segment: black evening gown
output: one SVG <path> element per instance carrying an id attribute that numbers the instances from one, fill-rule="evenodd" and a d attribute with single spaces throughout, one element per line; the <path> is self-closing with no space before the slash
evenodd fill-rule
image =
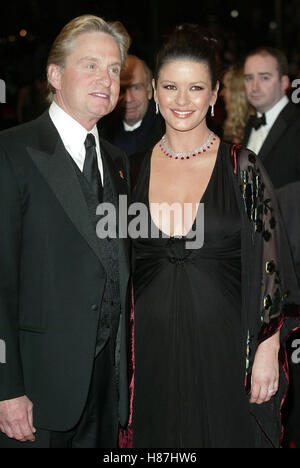
<path id="1" fill-rule="evenodd" d="M 249 412 L 250 404 L 244 388 L 246 351 L 242 343 L 241 316 L 241 218 L 234 191 L 232 169 L 228 163 L 228 146 L 221 142 L 211 178 L 201 201 L 204 205 L 204 243 L 201 249 L 185 249 L 186 238 L 177 237 L 137 239 L 133 240 L 135 256 L 134 281 L 135 311 L 135 377 L 133 407 L 133 448 L 245 448 L 253 446 L 252 423 Z M 149 213 L 149 181 L 151 166 L 151 151 L 146 155 L 133 196 L 133 201 L 146 203 Z M 149 228 L 153 222 L 149 215 Z"/>

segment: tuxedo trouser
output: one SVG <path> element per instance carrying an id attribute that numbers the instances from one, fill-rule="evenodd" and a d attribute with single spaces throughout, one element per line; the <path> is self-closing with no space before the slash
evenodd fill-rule
<path id="1" fill-rule="evenodd" d="M 84 410 L 79 421 L 73 429 L 63 432 L 46 430 L 37 427 L 36 438 L 35 442 L 21 442 L 9 438 L 4 434 L 0 432 L 0 448 L 116 448 L 118 439 L 118 410 L 117 393 L 115 369 L 113 365 L 113 355 L 110 342 L 108 342 L 104 349 L 99 353 L 95 359 L 94 368 L 87 400 Z"/>

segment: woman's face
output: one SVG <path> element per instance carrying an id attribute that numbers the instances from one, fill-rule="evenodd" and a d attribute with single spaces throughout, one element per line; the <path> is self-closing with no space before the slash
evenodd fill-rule
<path id="1" fill-rule="evenodd" d="M 215 90 L 212 89 L 211 77 L 207 65 L 204 63 L 181 59 L 166 64 L 161 68 L 154 93 L 154 96 L 159 105 L 160 111 L 166 122 L 166 125 L 178 131 L 189 131 L 201 125 L 205 120 L 209 106 L 215 104 L 217 97 L 218 83 Z"/>

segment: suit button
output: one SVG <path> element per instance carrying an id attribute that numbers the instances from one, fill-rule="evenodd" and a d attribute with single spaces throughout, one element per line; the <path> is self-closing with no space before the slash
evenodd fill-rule
<path id="1" fill-rule="evenodd" d="M 98 306 L 94 304 L 94 305 L 91 306 L 91 310 L 94 312 L 98 310 Z"/>

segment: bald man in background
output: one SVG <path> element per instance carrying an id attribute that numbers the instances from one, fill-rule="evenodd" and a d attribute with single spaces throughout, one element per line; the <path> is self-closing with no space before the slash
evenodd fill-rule
<path id="1" fill-rule="evenodd" d="M 114 112 L 102 120 L 99 128 L 100 134 L 112 143 L 125 151 L 129 156 L 151 147 L 157 143 L 164 133 L 165 129 L 163 120 L 160 115 L 156 113 L 155 105 L 152 96 L 152 72 L 144 61 L 133 55 L 129 55 L 126 62 L 126 66 L 121 73 L 120 82 L 120 94 L 118 103 Z"/>

